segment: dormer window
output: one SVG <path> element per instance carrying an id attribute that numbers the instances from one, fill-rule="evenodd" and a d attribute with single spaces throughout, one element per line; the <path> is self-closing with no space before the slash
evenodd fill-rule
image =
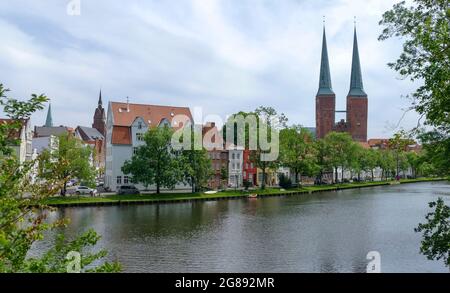
<path id="1" fill-rule="evenodd" d="M 141 130 L 142 128 L 142 122 L 138 122 L 138 129 Z"/>

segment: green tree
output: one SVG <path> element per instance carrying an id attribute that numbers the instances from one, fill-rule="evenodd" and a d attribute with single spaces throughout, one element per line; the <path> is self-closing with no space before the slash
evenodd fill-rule
<path id="1" fill-rule="evenodd" d="M 50 178 L 55 178 L 63 183 L 61 190 L 61 195 L 65 196 L 67 191 L 67 183 L 72 179 L 78 179 L 87 185 L 92 187 L 95 186 L 96 169 L 90 163 L 93 153 L 91 148 L 78 139 L 69 134 L 63 134 L 58 137 L 58 146 L 55 150 L 47 149 L 42 152 L 39 159 L 38 177 L 47 181 Z"/>
<path id="2" fill-rule="evenodd" d="M 359 144 L 354 144 L 354 149 L 352 154 L 350 157 L 350 167 L 354 173 L 355 171 L 359 182 L 361 179 L 361 172 L 366 171 L 369 169 L 369 164 L 368 160 L 369 158 L 368 151 Z"/>
<path id="3" fill-rule="evenodd" d="M 317 164 L 316 148 L 314 146 L 314 141 L 312 135 L 307 129 L 294 125 L 294 126 L 280 130 L 280 162 L 283 166 L 288 167 L 294 173 L 296 182 L 297 183 L 301 184 L 298 179 L 300 174 L 310 176 L 317 174 L 319 167 Z"/>
<path id="4" fill-rule="evenodd" d="M 450 139 L 448 138 L 449 132 L 442 128 L 427 132 L 421 132 L 419 136 L 420 139 L 423 143 L 423 152 L 424 150 L 423 158 L 424 162 L 426 162 L 428 166 L 433 166 L 433 173 L 437 175 L 450 175 Z"/>
<path id="5" fill-rule="evenodd" d="M 388 180 L 388 179 L 396 168 L 396 161 L 393 152 L 390 150 L 378 150 L 377 152 L 378 156 L 377 165 L 381 168 L 382 172 L 381 179 L 384 180 L 382 179 Z"/>
<path id="6" fill-rule="evenodd" d="M 177 183 L 182 179 L 182 169 L 179 160 L 180 154 L 172 149 L 171 140 L 173 130 L 167 126 L 150 128 L 144 136 L 144 140 L 145 144 L 139 147 L 131 160 L 127 160 L 122 167 L 123 174 L 131 174 L 134 182 L 141 183 L 146 187 L 153 184 L 156 184 L 156 193 L 160 195 L 160 188 L 163 187 L 173 189 Z"/>
<path id="7" fill-rule="evenodd" d="M 220 181 L 221 179 L 220 185 L 220 189 L 224 188 L 223 187 L 223 181 L 225 181 L 225 183 L 228 179 L 228 169 L 224 167 L 222 167 L 220 171 Z"/>
<path id="8" fill-rule="evenodd" d="M 364 155 L 363 162 L 364 166 L 365 166 L 363 170 L 371 173 L 371 181 L 373 181 L 375 180 L 374 175 L 374 170 L 377 166 L 378 168 L 378 155 L 377 150 L 371 149 L 366 149 L 364 152 L 365 157 Z"/>
<path id="9" fill-rule="evenodd" d="M 402 130 L 394 134 L 394 135 L 390 140 L 389 138 L 388 145 L 389 149 L 392 150 L 395 157 L 396 165 L 396 176 L 399 177 L 399 172 L 405 165 L 405 154 L 407 146 L 414 143 L 415 142 L 411 139 L 407 137 L 406 133 Z"/>
<path id="10" fill-rule="evenodd" d="M 199 135 L 201 138 L 201 133 L 199 132 L 197 133 L 191 130 L 191 146 L 190 150 L 182 150 L 181 155 L 179 159 L 180 165 L 180 169 L 183 170 L 183 176 L 184 182 L 188 183 L 192 188 L 192 193 L 196 192 L 206 185 L 208 180 L 212 177 L 213 173 L 211 162 L 211 160 L 208 155 L 208 152 L 203 148 L 200 150 L 195 150 L 194 145 L 194 135 Z"/>
<path id="11" fill-rule="evenodd" d="M 255 166 L 261 170 L 262 174 L 261 189 L 264 190 L 266 186 L 267 174 L 269 170 L 274 170 L 279 166 L 278 161 L 270 161 L 264 160 L 262 156 L 263 156 L 265 152 L 260 149 L 257 150 L 250 153 L 250 160 Z"/>
<path id="12" fill-rule="evenodd" d="M 253 112 L 246 113 L 242 112 L 232 115 L 225 125 L 223 129 L 224 140 L 228 146 L 230 144 L 238 145 L 240 143 L 237 138 L 239 134 L 243 136 L 245 134 L 245 139 L 241 146 L 249 150 L 251 141 L 256 141 L 256 149 L 252 149 L 250 155 L 250 161 L 258 168 L 262 171 L 262 177 L 261 188 L 265 190 L 267 174 L 269 169 L 274 169 L 278 167 L 278 159 L 272 160 L 267 160 L 263 157 L 271 152 L 262 149 L 261 144 L 261 137 L 263 133 L 262 128 L 267 129 L 267 137 L 264 138 L 269 142 L 273 142 L 272 132 L 279 136 L 279 130 L 286 126 L 287 120 L 286 116 L 283 114 L 278 114 L 274 108 L 260 106 Z M 233 120 L 238 114 L 245 118 L 249 116 L 255 116 L 256 126 L 252 128 L 246 123 L 244 128 L 240 128 Z M 226 129 L 234 128 L 234 137 L 230 138 L 226 136 Z"/>
<path id="13" fill-rule="evenodd" d="M 436 171 L 443 175 L 450 174 L 450 56 L 450 12 L 448 0 L 414 0 L 413 5 L 409 6 L 403 1 L 394 5 L 392 9 L 384 13 L 380 25 L 384 27 L 379 39 L 384 40 L 394 37 L 398 37 L 404 39 L 403 51 L 397 61 L 387 64 L 402 76 L 420 84 L 416 91 L 412 93 L 412 104 L 411 109 L 415 110 L 425 118 L 425 124 L 435 128 L 430 131 L 421 128 L 419 132 L 428 158 L 428 162 L 432 162 L 436 167 Z"/>
<path id="14" fill-rule="evenodd" d="M 0 268 L 0 272 L 65 272 L 69 261 L 65 258 L 67 249 L 78 251 L 81 255 L 80 270 L 87 271 L 86 267 L 106 255 L 106 251 L 92 252 L 91 248 L 88 252 L 85 247 L 94 246 L 100 238 L 94 231 L 90 230 L 75 239 L 67 241 L 60 237 L 59 244 L 43 252 L 43 256 L 31 258 L 26 256 L 34 242 L 43 239 L 45 231 L 58 227 L 64 227 L 68 221 L 52 221 L 47 219 L 49 208 L 42 204 L 42 200 L 55 194 L 62 184 L 57 178 L 50 178 L 45 181 L 35 180 L 30 176 L 38 162 L 30 161 L 20 164 L 17 159 L 12 153 L 10 146 L 18 144 L 15 133 L 19 132 L 23 121 L 30 118 L 33 112 L 43 109 L 43 105 L 48 99 L 43 95 L 34 95 L 27 101 L 19 101 L 5 96 L 6 91 L 0 83 L 0 102 L 7 117 L 11 119 L 13 123 L 0 123 Z M 95 271 L 102 271 L 107 272 L 120 270 L 120 265 L 116 263 L 106 263 L 91 269 Z"/>
<path id="15" fill-rule="evenodd" d="M 429 260 L 438 260 L 443 259 L 446 266 L 450 268 L 450 207 L 444 204 L 444 199 L 440 198 L 435 202 L 430 202 L 428 207 L 436 209 L 432 212 L 428 213 L 425 217 L 427 221 L 426 223 L 420 223 L 415 230 L 417 232 L 421 232 L 423 237 L 420 250 Z"/>
<path id="16" fill-rule="evenodd" d="M 338 168 L 341 168 L 342 178 L 345 170 L 351 166 L 351 159 L 355 145 L 351 137 L 348 133 L 338 132 L 330 132 L 325 136 L 324 140 L 327 147 L 328 154 L 330 165 L 335 171 L 335 183 L 339 182 L 338 181 Z"/>
<path id="17" fill-rule="evenodd" d="M 316 151 L 316 155 L 318 170 L 317 169 L 318 181 L 323 184 L 323 177 L 324 173 L 332 169 L 329 146 L 324 139 L 315 140 L 314 147 Z"/>

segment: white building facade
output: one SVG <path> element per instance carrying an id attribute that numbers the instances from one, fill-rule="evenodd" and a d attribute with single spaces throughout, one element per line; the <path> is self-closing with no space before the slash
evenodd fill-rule
<path id="1" fill-rule="evenodd" d="M 191 112 L 188 107 L 179 107 L 161 106 L 137 104 L 110 102 L 108 106 L 106 126 L 106 151 L 105 174 L 104 183 L 106 188 L 112 191 L 116 191 L 119 186 L 124 185 L 132 184 L 132 179 L 129 175 L 122 173 L 122 167 L 126 161 L 131 159 L 138 147 L 144 144 L 144 135 L 150 127 L 159 127 L 163 125 L 172 126 L 176 128 L 182 126 L 186 123 L 193 123 Z M 133 184 L 139 189 L 152 191 L 156 189 L 155 185 L 147 187 L 139 184 Z M 175 186 L 175 189 L 189 189 L 189 186 L 180 183 Z"/>
<path id="2" fill-rule="evenodd" d="M 228 166 L 229 170 L 228 169 L 229 179 L 229 187 L 236 188 L 241 187 L 243 184 L 243 153 L 244 149 L 243 147 L 229 146 L 227 147 L 228 153 L 229 162 Z"/>

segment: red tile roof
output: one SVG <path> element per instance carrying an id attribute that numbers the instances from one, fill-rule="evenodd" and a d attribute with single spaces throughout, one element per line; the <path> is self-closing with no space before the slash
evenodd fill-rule
<path id="1" fill-rule="evenodd" d="M 178 107 L 168 106 L 152 105 L 111 102 L 111 107 L 113 119 L 112 144 L 123 144 L 128 145 L 132 144 L 131 130 L 130 128 L 136 118 L 140 117 L 151 127 L 157 127 L 165 119 L 172 124 L 174 117 L 176 120 L 175 129 L 179 128 L 186 124 L 187 121 L 193 121 L 193 120 L 189 107 Z"/>
<path id="2" fill-rule="evenodd" d="M 185 115 L 192 121 L 192 116 L 189 107 L 181 107 L 163 106 L 155 105 L 133 104 L 121 103 L 115 102 L 111 102 L 112 110 L 114 119 L 113 124 L 117 126 L 131 126 L 134 121 L 137 117 L 144 118 L 145 122 L 150 124 L 150 126 L 158 126 L 163 119 L 167 119 L 171 122 L 173 117 L 179 115 Z"/>

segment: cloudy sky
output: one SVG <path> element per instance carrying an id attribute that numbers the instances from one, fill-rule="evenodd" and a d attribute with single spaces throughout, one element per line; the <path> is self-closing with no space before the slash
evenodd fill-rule
<path id="1" fill-rule="evenodd" d="M 67 15 L 68 0 L 24 1 L 0 1 L 0 83 L 11 89 L 11 96 L 23 99 L 34 93 L 45 93 L 51 98 L 54 124 L 71 126 L 90 125 L 101 87 L 105 101 L 125 101 L 128 95 L 131 102 L 196 107 L 202 107 L 204 115 L 218 115 L 222 117 L 241 110 L 252 110 L 261 105 L 271 106 L 288 116 L 289 122 L 309 126 L 315 126 L 315 96 L 318 84 L 323 16 L 325 16 L 333 87 L 337 97 L 337 109 L 344 109 L 350 76 L 354 16 L 357 16 L 357 30 L 365 90 L 369 96 L 369 137 L 386 137 L 392 133 L 409 102 L 404 96 L 414 90 L 415 86 L 403 79 L 385 65 L 396 58 L 401 50 L 401 40 L 376 41 L 381 29 L 378 24 L 382 14 L 397 1 L 385 0 L 221 0 L 165 0 L 139 1 L 81 0 L 80 16 Z M 400 127 L 409 128 L 417 124 L 417 114 L 410 113 L 400 123 Z M 32 117 L 33 125 L 44 124 L 46 114 L 43 110 Z"/>

